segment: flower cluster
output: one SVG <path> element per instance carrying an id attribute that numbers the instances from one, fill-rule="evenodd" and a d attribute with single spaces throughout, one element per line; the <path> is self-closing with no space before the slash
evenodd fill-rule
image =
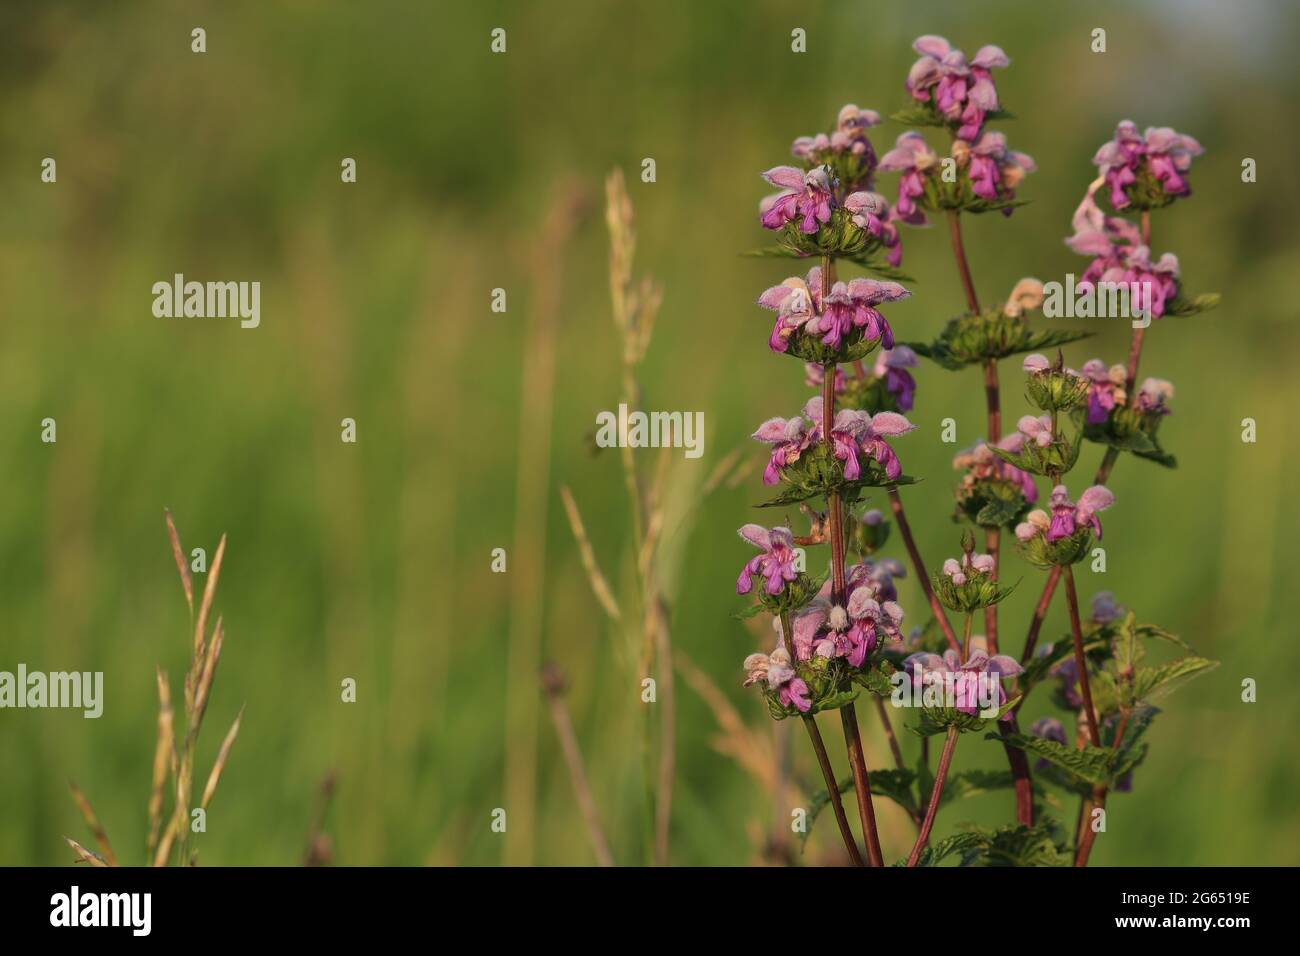
<path id="1" fill-rule="evenodd" d="M 996 604 L 1009 594 L 1010 590 L 999 587 L 996 577 L 997 567 L 996 559 L 991 554 L 976 554 L 973 549 L 973 541 L 967 531 L 963 541 L 964 550 L 960 559 L 950 558 L 944 561 L 940 571 L 932 575 L 931 581 L 935 594 L 943 605 L 951 610 L 966 613 Z"/>
<path id="2" fill-rule="evenodd" d="M 1050 497 L 1050 514 L 1042 510 L 1035 510 L 1028 515 L 1027 520 L 1016 527 L 1015 534 L 1021 542 L 1028 543 L 1042 537 L 1048 544 L 1075 537 L 1079 532 L 1093 531 L 1100 540 L 1103 531 L 1096 513 L 1114 504 L 1114 495 L 1102 485 L 1091 486 L 1081 494 L 1077 504 L 1070 499 L 1068 489 L 1063 485 L 1057 485 L 1052 491 Z"/>
<path id="3" fill-rule="evenodd" d="M 897 480 L 902 474 L 901 463 L 886 438 L 906 434 L 916 427 L 898 413 L 882 412 L 873 416 L 862 410 L 842 409 L 835 414 L 830 434 L 833 455 L 841 464 L 844 481 L 856 481 L 861 477 L 865 460 L 877 462 L 888 480 Z M 770 418 L 750 436 L 773 446 L 764 475 L 764 484 L 777 484 L 785 470 L 792 468 L 823 441 L 823 426 L 821 420 L 821 398 L 815 397 L 808 401 L 802 414 L 789 419 Z"/>
<path id="4" fill-rule="evenodd" d="M 803 662 L 815 657 L 848 659 L 849 666 L 861 667 L 871 653 L 884 641 L 902 641 L 902 607 L 898 606 L 891 577 L 885 576 L 886 585 L 881 584 L 877 569 L 864 564 L 856 564 L 848 571 L 848 602 L 843 606 L 832 604 L 831 584 L 823 585 L 822 591 L 794 620 L 794 655 Z"/>
<path id="5" fill-rule="evenodd" d="M 1138 290 L 1141 297 L 1140 306 L 1154 318 L 1163 317 L 1169 303 L 1178 297 L 1179 262 L 1175 254 L 1166 252 L 1154 261 L 1138 227 L 1127 220 L 1105 214 L 1096 203 L 1095 194 L 1105 181 L 1099 178 L 1090 187 L 1075 213 L 1072 222 L 1074 234 L 1066 239 L 1066 244 L 1076 253 L 1094 257 L 1077 282 L 1077 288 L 1081 290 L 1095 287 L 1099 283 L 1108 283 Z"/>
<path id="6" fill-rule="evenodd" d="M 878 344 L 887 350 L 894 347 L 893 332 L 888 322 L 876 306 L 908 297 L 910 292 L 897 283 L 857 277 L 849 282 L 836 281 L 824 295 L 821 267 L 813 267 L 806 280 L 794 276 L 764 291 L 758 300 L 758 305 L 777 312 L 777 319 L 769 339 L 769 347 L 776 353 L 794 352 L 803 355 L 807 350 L 800 347 L 805 339 L 812 339 L 837 352 L 854 345 L 864 355 Z"/>
<path id="7" fill-rule="evenodd" d="M 791 152 L 794 157 L 811 167 L 820 166 L 840 167 L 837 171 L 846 191 L 870 190 L 878 157 L 865 131 L 881 123 L 881 117 L 876 111 L 858 108 L 855 104 L 847 104 L 839 111 L 835 130 L 830 133 L 799 137 L 792 143 Z"/>
<path id="8" fill-rule="evenodd" d="M 906 84 L 910 95 L 925 107 L 897 118 L 923 125 L 943 125 L 954 135 L 949 156 L 942 161 L 920 133 L 909 131 L 899 136 L 894 147 L 881 158 L 878 170 L 900 172 L 899 192 L 894 214 L 899 221 L 920 225 L 926 221 L 923 210 L 957 209 L 975 212 L 997 209 L 1010 216 L 1017 189 L 1027 173 L 1035 171 L 1033 158 L 1009 148 L 1004 133 L 984 129 L 985 119 L 1001 110 L 990 70 L 1010 63 L 1000 47 L 984 46 L 970 62 L 943 37 L 922 36 L 913 44 L 921 58 L 914 64 Z"/>
<path id="9" fill-rule="evenodd" d="M 1201 155 L 1203 149 L 1195 139 L 1166 127 L 1150 127 L 1140 136 L 1133 121 L 1125 120 L 1118 124 L 1114 138 L 1099 148 L 1093 160 L 1098 167 L 1109 190 L 1109 199 L 1113 209 L 1122 210 L 1132 206 L 1141 209 L 1154 208 L 1190 194 L 1190 187 L 1185 177 L 1194 157 Z"/>
<path id="10" fill-rule="evenodd" d="M 983 46 L 968 64 L 962 51 L 954 48 L 943 37 L 928 35 L 917 38 L 912 47 L 921 55 L 910 70 L 906 83 L 907 90 L 917 102 L 930 103 L 945 120 L 957 126 L 957 137 L 971 142 L 979 135 L 987 115 L 1000 109 L 996 88 L 990 70 L 1009 66 L 1009 59 L 999 47 L 990 45 Z"/>
<path id="11" fill-rule="evenodd" d="M 1089 393 L 1089 380 L 1081 373 L 1065 367 L 1060 360 L 1054 365 L 1043 354 L 1035 353 L 1023 359 L 1022 368 L 1028 374 L 1027 395 L 1039 408 L 1049 412 L 1070 410 L 1084 403 Z"/>
<path id="12" fill-rule="evenodd" d="M 949 649 L 941 655 L 927 652 L 913 653 L 902 664 L 917 689 L 932 688 L 941 695 L 942 704 L 934 710 L 951 710 L 973 717 L 986 715 L 985 707 L 1002 709 L 1008 699 L 1001 679 L 1019 675 L 1024 670 L 1016 660 L 1006 655 L 989 656 L 984 650 L 974 650 L 964 663 L 956 651 Z M 1010 711 L 1000 715 L 1000 720 L 1011 720 Z"/>
<path id="13" fill-rule="evenodd" d="M 991 451 L 987 442 L 982 440 L 969 448 L 957 453 L 952 462 L 954 468 L 965 470 L 958 493 L 958 498 L 974 493 L 987 482 L 1005 482 L 1021 494 L 1026 502 L 1033 504 L 1038 500 L 1038 492 L 1032 475 L 999 457 Z M 998 448 L 1013 454 L 1019 454 L 1024 448 L 1024 435 L 1018 431 L 1005 436 L 995 444 Z"/>

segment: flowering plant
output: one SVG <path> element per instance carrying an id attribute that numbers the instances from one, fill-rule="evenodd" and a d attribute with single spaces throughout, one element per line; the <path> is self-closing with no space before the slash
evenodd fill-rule
<path id="1" fill-rule="evenodd" d="M 765 420 L 751 436 L 770 447 L 763 482 L 782 489 L 765 507 L 798 505 L 813 523 L 808 535 L 747 523 L 740 534 L 761 552 L 746 562 L 735 590 L 758 597 L 743 616 L 766 612 L 773 618 L 776 646 L 744 659 L 745 685 L 759 687 L 774 718 L 803 721 L 827 787 L 817 804 L 831 806 L 851 862 L 884 865 L 873 800 L 879 795 L 902 803 L 918 827 L 907 865 L 933 865 L 960 849 L 963 864 L 982 862 L 990 847 L 1018 847 L 1012 863 L 1086 865 L 1097 833 L 1085 824 L 1112 792 L 1126 790 L 1143 755 L 1157 695 L 1213 666 L 1164 629 L 1144 623 L 1102 591 L 1086 619 L 1080 614 L 1074 571 L 1103 536 L 1099 514 L 1117 502 L 1105 483 L 1122 451 L 1174 465 L 1156 442 L 1157 426 L 1170 413 L 1173 385 L 1154 377 L 1135 384 L 1147 323 L 1135 323 L 1128 364 L 1107 366 L 1097 358 L 1071 369 L 1059 349 L 1089 334 L 1043 327 L 1030 316 L 1045 303 L 1044 283 L 1024 278 L 1002 304 L 981 308 L 962 237 L 960 216 L 997 210 L 1007 216 L 1026 201 L 1017 194 L 1036 165 L 988 123 L 1008 118 L 992 76 L 1011 62 L 997 46 L 984 46 L 969 60 L 940 36 L 916 40 L 918 59 L 903 84 L 913 103 L 893 119 L 949 133 L 947 156 L 910 129 L 880 159 L 868 135 L 881 116 L 852 104 L 842 108 L 832 132 L 796 138 L 790 153 L 802 165 L 773 167 L 762 176 L 781 190 L 760 203 L 760 224 L 779 238 L 758 256 L 820 260 L 812 269 L 765 289 L 757 304 L 777 314 L 768 349 L 802 360 L 805 384 L 818 390 L 797 416 Z M 1100 171 L 1074 216 L 1070 249 L 1093 258 L 1082 282 L 1125 281 L 1148 289 L 1149 315 L 1189 314 L 1214 305 L 1218 297 L 1183 298 L 1176 256 L 1152 258 L 1149 214 L 1191 194 L 1187 176 L 1200 144 L 1167 128 L 1150 129 L 1141 137 L 1127 120 L 1093 159 Z M 957 455 L 956 521 L 966 524 L 959 554 L 928 574 L 900 493 L 909 484 L 893 442 L 913 430 L 919 356 L 949 370 L 980 367 L 986 400 L 987 437 Z M 911 296 L 901 272 L 900 226 L 926 224 L 936 213 L 945 216 L 967 306 L 932 342 L 900 341 L 879 307 Z M 939 803 L 968 788 L 951 768 L 958 738 L 986 730 L 1005 752 L 1009 769 L 994 782 L 1015 792 L 1015 822 L 995 831 L 973 832 L 931 843 Z M 1002 532 L 1013 531 L 1016 553 L 1047 575 L 1019 657 L 1000 650 L 999 605 L 1015 586 L 1007 584 Z M 895 525 L 932 620 L 905 636 L 896 580 L 905 576 L 902 562 L 880 555 Z M 872 697 L 897 766 L 868 774 L 855 705 Z M 1037 410 L 1003 432 L 999 361 L 1022 354 L 1025 396 Z M 1061 682 L 1055 702 L 1076 725 L 1072 739 L 1062 718 L 1044 717 L 1022 734 L 1017 714 L 1035 685 L 1049 679 Z M 1079 796 L 1081 826 L 1070 832 L 1046 816 L 1034 788 L 1045 784 Z M 853 779 L 838 783 L 815 714 L 838 710 Z M 1037 648 L 1043 621 L 1060 579 L 1067 585 L 1070 638 Z M 1087 441 L 1107 447 L 1094 480 L 1074 499 L 1065 483 Z M 901 707 L 915 706 L 908 728 L 923 739 L 918 770 L 904 762 L 888 704 Z M 801 571 L 802 546 L 830 544 L 824 575 Z M 1143 661 L 1152 640 L 1175 647 L 1182 656 L 1151 667 Z M 877 173 L 900 174 L 894 204 L 875 190 Z M 864 854 L 840 798 L 851 789 L 856 799 Z M 945 737 L 937 765 L 931 770 L 928 739 Z M 894 522 L 866 500 L 883 492 Z M 876 274 L 841 278 L 841 262 Z M 949 623 L 947 611 L 962 615 L 961 634 Z M 1040 477 L 1051 490 L 1040 509 Z M 983 616 L 983 634 L 973 634 L 975 616 Z M 1116 214 L 1101 211 L 1100 192 Z"/>

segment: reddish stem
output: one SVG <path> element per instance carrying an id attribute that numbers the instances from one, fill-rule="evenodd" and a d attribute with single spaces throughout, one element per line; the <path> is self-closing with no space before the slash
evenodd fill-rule
<path id="1" fill-rule="evenodd" d="M 922 824 L 907 863 L 907 867 L 916 867 L 921 853 L 929 838 L 937 812 L 946 778 L 950 767 L 959 731 L 955 726 L 949 726 L 944 747 L 940 759 L 930 798 Z"/>

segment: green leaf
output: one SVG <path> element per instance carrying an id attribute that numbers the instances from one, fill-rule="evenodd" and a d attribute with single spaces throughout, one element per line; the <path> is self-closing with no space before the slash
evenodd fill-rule
<path id="1" fill-rule="evenodd" d="M 911 283 L 916 281 L 914 276 L 888 264 L 883 258 L 876 255 L 844 256 L 844 261 L 850 262 L 874 274 L 880 278 L 901 283 Z"/>
<path id="2" fill-rule="evenodd" d="M 827 696 L 813 702 L 808 714 L 810 715 L 839 709 L 851 702 L 859 695 L 857 690 L 845 690 Z"/>
<path id="3" fill-rule="evenodd" d="M 1183 299 L 1180 294 L 1172 303 L 1167 304 L 1164 314 L 1181 317 L 1190 316 L 1216 308 L 1220 304 L 1221 296 L 1217 293 L 1205 293 L 1188 300 Z"/>
<path id="4" fill-rule="evenodd" d="M 741 253 L 742 257 L 763 258 L 806 259 L 812 257 L 781 245 L 770 245 Z"/>
<path id="5" fill-rule="evenodd" d="M 982 831 L 968 831 L 959 833 L 933 843 L 922 851 L 918 859 L 918 866 L 927 867 L 934 866 L 947 857 L 955 853 L 978 849 L 985 844 L 987 837 Z M 905 865 L 906 859 L 894 865 Z"/>
<path id="6" fill-rule="evenodd" d="M 987 734 L 985 740 L 1002 740 L 1011 745 L 1042 758 L 1065 771 L 1074 778 L 1096 786 L 1106 786 L 1111 782 L 1114 752 L 1106 748 L 1085 747 L 1081 749 L 1067 746 L 1044 738 L 1022 734 L 1008 734 L 1004 737 L 994 734 Z"/>
<path id="7" fill-rule="evenodd" d="M 1014 785 L 1014 780 L 1009 770 L 985 770 L 975 769 L 950 774 L 946 780 L 942 796 L 942 803 L 973 796 L 995 790 L 1011 789 Z"/>
<path id="8" fill-rule="evenodd" d="M 913 771 L 905 769 L 884 768 L 869 772 L 868 779 L 873 796 L 883 796 L 893 801 L 915 816 L 919 811 L 912 788 L 916 776 Z"/>
<path id="9" fill-rule="evenodd" d="M 821 493 L 817 490 L 809 490 L 798 487 L 789 487 L 773 498 L 753 506 L 760 508 L 777 507 L 800 503 L 815 497 Z"/>
<path id="10" fill-rule="evenodd" d="M 1196 677 L 1217 667 L 1219 662 L 1194 656 L 1188 656 L 1155 668 L 1143 668 L 1138 671 L 1135 679 L 1134 694 L 1140 700 L 1154 700 L 1164 696 Z"/>

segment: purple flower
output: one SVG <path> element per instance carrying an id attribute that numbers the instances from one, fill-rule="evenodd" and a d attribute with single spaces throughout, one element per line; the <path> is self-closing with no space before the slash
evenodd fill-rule
<path id="1" fill-rule="evenodd" d="M 846 574 L 847 589 L 851 592 L 860 587 L 868 587 L 876 600 L 884 602 L 896 601 L 898 596 L 894 578 L 906 578 L 906 569 L 898 560 L 890 558 L 877 559 L 867 558 L 859 564 L 854 565 L 847 569 Z M 864 523 L 870 523 L 867 518 L 872 512 L 863 515 Z"/>
<path id="2" fill-rule="evenodd" d="M 781 470 L 797 461 L 803 453 L 813 445 L 816 439 L 811 423 L 799 415 L 789 419 L 771 418 L 764 422 L 752 435 L 754 439 L 768 443 L 773 446 L 769 461 L 764 473 L 764 484 L 771 485 L 778 483 Z"/>
<path id="3" fill-rule="evenodd" d="M 1014 198 L 1015 191 L 1023 181 L 1025 175 L 1036 170 L 1036 164 L 1029 155 L 1007 149 L 1005 135 L 1000 132 L 986 131 L 969 147 L 961 140 L 954 141 L 953 154 L 960 166 L 968 152 L 970 165 L 969 172 L 973 192 L 979 197 L 989 201 Z M 1013 210 L 1009 206 L 1001 211 L 1008 216 Z"/>
<path id="4" fill-rule="evenodd" d="M 881 412 L 869 417 L 865 412 L 861 415 L 866 419 L 866 426 L 859 436 L 860 448 L 867 456 L 876 460 L 884 469 L 887 479 L 893 481 L 900 477 L 902 473 L 901 464 L 891 446 L 887 443 L 886 438 L 900 436 L 917 428 L 902 415 L 890 412 Z"/>
<path id="5" fill-rule="evenodd" d="M 952 558 L 945 560 L 942 566 L 942 572 L 957 586 L 965 585 L 970 574 L 988 575 L 995 571 L 996 563 L 994 558 L 989 554 L 978 554 L 964 553 L 960 562 Z"/>
<path id="6" fill-rule="evenodd" d="M 1031 474 L 994 455 L 989 449 L 986 441 L 981 440 L 971 447 L 958 453 L 953 460 L 953 467 L 968 470 L 962 479 L 962 490 L 969 491 L 982 480 L 1003 480 L 1017 486 L 1025 500 L 1031 504 L 1037 501 L 1038 495 L 1037 487 Z M 1005 436 L 996 443 L 996 447 L 1017 455 L 1023 450 L 1025 439 L 1018 431 Z"/>
<path id="7" fill-rule="evenodd" d="M 877 111 L 861 109 L 854 104 L 848 104 L 841 108 L 837 118 L 836 128 L 832 133 L 799 137 L 792 144 L 791 153 L 795 158 L 811 165 L 821 165 L 840 157 L 849 156 L 857 160 L 856 166 L 850 167 L 854 180 L 846 184 L 846 188 L 853 189 L 869 184 L 877 162 L 874 150 L 865 132 L 882 121 Z"/>
<path id="8" fill-rule="evenodd" d="M 878 357 L 873 370 L 875 376 L 883 380 L 886 391 L 892 395 L 900 411 L 907 412 L 913 408 L 916 383 L 908 369 L 917 367 L 918 361 L 915 351 L 906 346 L 898 345 L 891 349 L 882 350 Z"/>
<path id="9" fill-rule="evenodd" d="M 1081 255 L 1108 256 L 1112 254 L 1114 245 L 1133 247 L 1141 244 L 1140 231 L 1136 225 L 1125 219 L 1106 215 L 1095 200 L 1095 193 L 1106 183 L 1103 176 L 1092 183 L 1071 219 L 1074 235 L 1064 240 L 1070 248 Z"/>
<path id="10" fill-rule="evenodd" d="M 812 705 L 807 696 L 809 691 L 806 683 L 792 667 L 790 655 L 784 647 L 778 647 L 769 654 L 754 653 L 745 658 L 743 667 L 748 674 L 743 686 L 749 686 L 760 681 L 765 682 L 770 690 L 777 692 L 780 703 L 784 706 L 792 706 L 806 714 Z"/>
<path id="11" fill-rule="evenodd" d="M 1079 687 L 1079 673 L 1076 659 L 1072 656 L 1067 656 L 1051 667 L 1049 673 L 1059 679 L 1061 683 L 1060 689 L 1064 698 L 1069 706 L 1075 708 L 1081 708 L 1084 703 Z M 1041 653 L 1046 654 L 1051 652 L 1053 645 L 1048 645 Z"/>
<path id="12" fill-rule="evenodd" d="M 769 340 L 770 349 L 777 352 L 787 352 L 790 338 L 798 331 L 812 335 L 820 335 L 823 343 L 837 349 L 854 329 L 860 329 L 867 340 L 879 340 L 884 349 L 892 348 L 894 343 L 892 329 L 876 306 L 883 302 L 906 298 L 911 293 L 897 283 L 861 278 L 848 282 L 836 281 L 824 297 L 821 290 L 821 267 L 813 267 L 805 280 L 795 277 L 765 291 L 758 300 L 758 305 L 777 311 L 777 321 Z"/>
<path id="13" fill-rule="evenodd" d="M 990 69 L 1008 66 L 1009 60 L 1000 48 L 991 45 L 982 47 L 968 65 L 962 52 L 953 48 L 944 37 L 926 35 L 917 39 L 912 46 L 921 56 L 908 73 L 906 87 L 913 98 L 921 102 L 933 102 L 937 110 L 947 119 L 961 124 L 957 134 L 960 139 L 972 140 L 978 135 L 987 113 L 1000 108 Z"/>
<path id="14" fill-rule="evenodd" d="M 802 661 L 817 656 L 825 658 L 845 657 L 852 667 L 861 667 L 867 656 L 884 640 L 901 640 L 900 627 L 904 612 L 898 604 L 891 600 L 880 601 L 873 583 L 869 581 L 851 590 L 846 607 L 831 604 L 827 597 L 819 595 L 793 621 L 793 639 L 797 657 Z"/>
<path id="15" fill-rule="evenodd" d="M 1113 593 L 1109 591 L 1100 591 L 1092 598 L 1091 607 L 1091 619 L 1098 624 L 1105 624 L 1118 619 L 1126 614 L 1128 609 L 1116 602 Z"/>
<path id="16" fill-rule="evenodd" d="M 1050 496 L 1051 520 L 1045 537 L 1049 543 L 1072 536 L 1079 527 L 1090 527 L 1100 540 L 1102 536 L 1102 527 L 1095 513 L 1113 505 L 1115 499 L 1112 493 L 1102 485 L 1094 485 L 1083 492 L 1077 505 L 1070 500 L 1068 491 L 1064 485 L 1056 485 Z"/>
<path id="17" fill-rule="evenodd" d="M 816 331 L 816 319 L 813 289 L 809 289 L 809 283 L 796 277 L 785 279 L 783 284 L 766 289 L 758 299 L 759 305 L 777 312 L 777 320 L 769 339 L 769 346 L 772 351 L 780 353 L 787 351 L 790 338 L 799 330 L 811 326 L 811 331 Z M 820 270 L 815 270 L 819 279 Z M 813 281 L 814 277 L 810 275 L 809 280 Z"/>
<path id="18" fill-rule="evenodd" d="M 1030 733 L 1034 736 L 1053 741 L 1063 745 L 1067 744 L 1064 727 L 1058 719 L 1051 717 L 1044 717 L 1035 721 L 1030 728 Z M 1046 769 L 1051 765 L 1050 761 L 1040 757 L 1036 762 L 1034 770 L 1038 772 Z"/>
<path id="19" fill-rule="evenodd" d="M 1149 414 L 1167 415 L 1171 413 L 1168 404 L 1174 393 L 1174 386 L 1168 381 L 1149 377 L 1143 381 L 1138 391 L 1137 398 L 1137 407 L 1142 411 Z"/>
<path id="20" fill-rule="evenodd" d="M 1149 127 L 1141 137 L 1134 123 L 1125 119 L 1117 127 L 1114 138 L 1099 149 L 1093 159 L 1109 189 L 1109 197 L 1112 207 L 1120 211 L 1131 204 L 1125 189 L 1137 181 L 1139 169 L 1144 165 L 1166 195 L 1184 197 L 1191 193 L 1184 174 L 1190 169 L 1192 159 L 1202 153 L 1203 149 L 1195 139 L 1166 127 Z"/>
<path id="21" fill-rule="evenodd" d="M 738 594 L 748 594 L 752 587 L 752 577 L 761 574 L 765 579 L 765 592 L 770 595 L 780 594 L 787 582 L 796 580 L 794 541 L 789 528 L 779 527 L 770 529 L 751 523 L 743 526 L 739 531 L 740 536 L 758 548 L 762 553 L 750 559 L 742 570 L 735 587 Z"/>
<path id="22" fill-rule="evenodd" d="M 883 171 L 897 171 L 901 173 L 899 184 L 899 197 L 894 209 L 900 221 L 915 225 L 923 225 L 927 221 L 924 212 L 916 205 L 916 200 L 924 195 L 924 178 L 928 171 L 938 165 L 938 155 L 930 148 L 921 134 L 914 131 L 908 131 L 898 137 L 895 147 L 883 156 L 878 167 Z"/>
<path id="23" fill-rule="evenodd" d="M 820 166 L 805 172 L 791 166 L 779 166 L 760 174 L 771 184 L 782 187 L 784 191 L 764 199 L 760 207 L 762 225 L 769 229 L 781 229 L 785 224 L 803 216 L 800 231 L 809 234 L 817 232 L 821 224 L 829 222 L 834 201 L 834 183 L 828 167 Z"/>
<path id="24" fill-rule="evenodd" d="M 1027 415 L 1021 417 L 1017 424 L 1017 431 L 1023 438 L 1025 444 L 1034 443 L 1040 448 L 1050 445 L 1054 439 L 1051 416 L 1045 415 L 1036 417 Z"/>
<path id="25" fill-rule="evenodd" d="M 1001 685 L 1001 678 L 1014 676 L 1024 671 L 1019 663 L 1007 655 L 996 655 L 990 658 L 984 651 L 974 650 L 966 662 L 962 664 L 956 651 L 949 649 L 942 656 L 926 652 L 913 653 L 904 660 L 903 669 L 913 677 L 913 685 L 918 688 L 931 683 L 943 685 L 947 689 L 950 684 L 955 695 L 950 704 L 958 711 L 974 715 L 981 711 L 981 699 L 992 701 L 1000 708 L 1007 700 L 1006 692 Z M 1000 718 L 1008 721 L 1011 716 L 1009 712 Z M 990 693 L 990 683 L 996 690 L 996 695 Z"/>
<path id="26" fill-rule="evenodd" d="M 1126 372 L 1124 366 L 1116 364 L 1108 369 L 1100 359 L 1091 359 L 1082 367 L 1082 375 L 1090 381 L 1086 424 L 1093 425 L 1104 423 L 1109 417 L 1113 409 L 1122 406 L 1126 400 L 1125 382 Z"/>
<path id="27" fill-rule="evenodd" d="M 884 197 L 874 192 L 859 191 L 849 194 L 844 201 L 844 207 L 850 214 L 854 225 L 876 237 L 882 236 L 884 228 L 883 218 L 888 214 L 888 204 Z"/>

